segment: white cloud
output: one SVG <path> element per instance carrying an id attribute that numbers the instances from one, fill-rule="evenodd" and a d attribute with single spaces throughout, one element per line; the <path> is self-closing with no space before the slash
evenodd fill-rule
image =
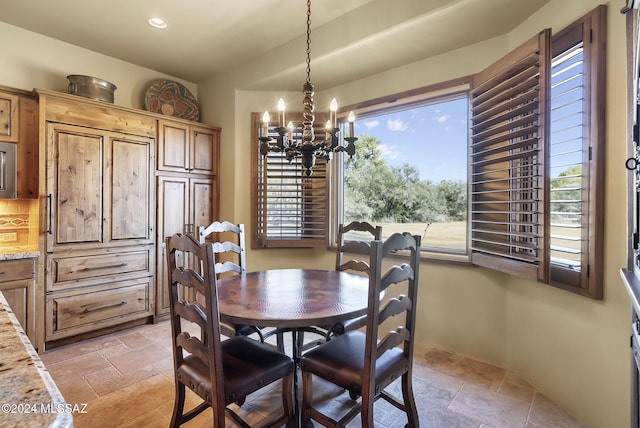
<path id="1" fill-rule="evenodd" d="M 446 115 L 444 115 L 438 116 L 436 119 L 437 122 L 442 124 L 443 123 L 447 122 L 450 118 L 452 116 L 444 114 Z"/>
<path id="2" fill-rule="evenodd" d="M 401 152 L 394 146 L 389 145 L 382 143 L 378 145 L 378 149 L 382 158 L 385 159 L 393 160 L 397 159 L 401 156 Z"/>
<path id="3" fill-rule="evenodd" d="M 369 120 L 371 121 L 366 121 L 364 124 L 367 129 L 373 129 L 379 126 L 380 125 L 380 121 L 378 120 Z"/>
<path id="4" fill-rule="evenodd" d="M 391 131 L 404 131 L 408 129 L 408 124 L 399 119 L 388 119 L 387 124 L 387 129 Z"/>

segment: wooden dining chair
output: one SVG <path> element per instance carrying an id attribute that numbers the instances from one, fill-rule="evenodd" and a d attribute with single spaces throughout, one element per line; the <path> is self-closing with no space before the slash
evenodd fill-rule
<path id="1" fill-rule="evenodd" d="M 336 259 L 335 270 L 352 272 L 368 276 L 369 270 L 368 260 L 371 240 L 381 239 L 382 231 L 382 226 L 374 226 L 367 222 L 353 221 L 346 225 L 340 224 L 338 229 Z M 298 334 L 298 347 L 302 352 L 312 348 L 339 334 L 343 334 L 346 330 L 355 329 L 363 327 L 366 316 L 344 322 L 339 322 L 329 326 L 310 326 Z M 304 332 L 314 333 L 321 336 L 321 338 L 304 343 Z"/>
<path id="2" fill-rule="evenodd" d="M 281 379 L 282 413 L 260 427 L 294 426 L 293 385 L 295 366 L 291 358 L 265 344 L 241 335 L 221 341 L 213 243 L 201 245 L 193 235 L 176 234 L 166 239 L 170 301 L 170 306 L 175 384 L 175 398 L 171 427 L 178 427 L 211 406 L 213 413 L 213 427 L 224 427 L 226 414 L 239 426 L 250 427 L 228 405 L 238 401 L 243 402 L 247 396 Z M 205 305 L 180 299 L 179 286 L 195 290 L 205 297 Z M 184 413 L 185 395 L 187 386 L 202 399 L 202 403 Z M 202 272 L 196 265 L 182 266 L 177 261 L 194 258 L 201 260 Z M 200 337 L 187 333 L 190 323 L 195 323 L 200 329 Z M 190 257 L 179 257 L 186 254 Z"/>
<path id="3" fill-rule="evenodd" d="M 355 221 L 345 225 L 339 225 L 337 243 L 336 259 L 335 270 L 351 272 L 369 276 L 370 267 L 369 262 L 370 245 L 372 240 L 380 240 L 382 235 L 382 226 L 374 226 L 367 222 L 361 222 Z M 326 339 L 330 340 L 333 336 L 342 334 L 346 331 L 353 330 L 363 327 L 366 320 L 366 316 L 340 323 L 335 324 L 328 329 L 326 333 Z M 354 234 L 358 239 L 352 238 Z"/>
<path id="4" fill-rule="evenodd" d="M 303 386 L 302 413 L 304 421 L 309 424 L 315 421 L 326 427 L 343 427 L 360 413 L 362 427 L 374 427 L 374 402 L 381 397 L 405 412 L 408 420 L 407 426 L 413 428 L 419 425 L 412 384 L 412 368 L 416 312 L 420 249 L 420 236 L 395 233 L 383 242 L 379 240 L 372 241 L 370 252 L 370 269 L 368 299 L 368 315 L 366 319 L 366 331 L 355 330 L 349 331 L 319 346 L 303 355 L 300 362 Z M 313 376 L 320 377 L 348 391 L 354 406 L 337 419 L 320 411 L 313 403 Z M 383 273 L 382 263 L 384 257 L 394 252 L 398 256 L 407 252 L 409 262 L 392 266 Z M 397 315 L 403 316 L 402 324 L 379 339 L 380 325 L 389 318 Z M 384 390 L 397 378 L 401 378 L 402 401 Z M 385 303 L 381 303 L 380 294 L 385 291 Z"/>
<path id="5" fill-rule="evenodd" d="M 206 226 L 198 226 L 198 239 L 201 244 L 208 242 L 212 243 L 214 252 L 216 277 L 219 278 L 226 275 L 235 274 L 242 274 L 246 272 L 246 254 L 244 224 L 233 224 L 227 221 L 220 222 L 216 221 Z M 227 336 L 244 335 L 250 335 L 254 333 L 259 337 L 260 341 L 264 342 L 264 335 L 259 327 L 235 324 L 229 324 L 221 321 L 221 333 Z"/>

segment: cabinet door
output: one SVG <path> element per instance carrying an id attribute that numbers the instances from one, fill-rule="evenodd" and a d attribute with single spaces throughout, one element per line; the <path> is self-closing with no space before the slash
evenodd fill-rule
<path id="1" fill-rule="evenodd" d="M 190 179 L 190 222 L 196 234 L 199 226 L 208 226 L 214 219 L 214 214 L 217 203 L 217 196 L 214 184 L 214 180 L 210 179 Z"/>
<path id="2" fill-rule="evenodd" d="M 185 232 L 185 226 L 189 221 L 189 181 L 187 178 L 175 177 L 167 177 L 159 176 L 157 184 L 157 203 L 158 209 L 157 232 L 157 262 L 156 275 L 158 287 L 157 294 L 156 309 L 158 314 L 167 313 L 169 309 L 168 279 L 167 274 L 165 244 L 165 238 L 179 232 Z"/>
<path id="3" fill-rule="evenodd" d="M 159 128 L 158 151 L 158 169 L 166 171 L 185 172 L 189 171 L 189 127 L 185 124 L 163 121 L 159 121 Z"/>
<path id="4" fill-rule="evenodd" d="M 14 314 L 25 332 L 33 344 L 35 342 L 34 325 L 34 315 L 33 302 L 34 298 L 33 294 L 34 290 L 34 280 L 12 281 L 14 282 L 0 284 L 0 290 L 9 304 Z"/>
<path id="5" fill-rule="evenodd" d="M 78 243 L 102 243 L 102 223 L 103 219 L 102 204 L 102 181 L 103 171 L 102 158 L 104 137 L 102 133 L 85 128 L 58 124 L 48 124 L 48 134 L 51 138 L 48 150 L 48 168 L 47 187 L 50 197 L 49 216 L 51 224 L 50 239 L 47 246 L 49 250 L 58 245 Z"/>
<path id="6" fill-rule="evenodd" d="M 191 132 L 190 172 L 211 175 L 217 175 L 216 169 L 218 152 L 217 154 L 219 131 L 206 128 L 192 127 Z"/>
<path id="7" fill-rule="evenodd" d="M 0 141 L 18 142 L 19 138 L 19 128 L 18 124 L 19 112 L 19 102 L 20 98 L 16 95 L 4 94 L 6 93 L 0 93 Z"/>
<path id="8" fill-rule="evenodd" d="M 20 135 L 20 140 L 17 147 L 17 198 L 39 198 L 39 171 L 37 167 L 39 164 L 39 133 L 38 112 L 39 106 L 37 100 L 24 97 L 20 99 L 19 129 Z"/>
<path id="9" fill-rule="evenodd" d="M 120 137 L 111 137 L 108 151 L 106 155 L 106 163 L 110 168 L 107 175 L 109 182 L 109 197 L 105 199 L 105 210 L 111 209 L 111 221 L 110 240 L 126 240 L 137 239 L 148 240 L 153 239 L 151 232 L 152 214 L 155 218 L 153 210 L 152 182 L 151 178 L 152 170 L 150 163 L 152 148 L 152 140 L 136 137 Z"/>
<path id="10" fill-rule="evenodd" d="M 0 289 L 22 327 L 27 334 L 32 343 L 35 344 L 35 268 L 36 259 L 19 259 L 15 260 L 0 261 Z"/>

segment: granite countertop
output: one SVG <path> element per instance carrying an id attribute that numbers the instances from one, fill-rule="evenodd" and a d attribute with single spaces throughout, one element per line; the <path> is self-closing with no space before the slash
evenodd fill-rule
<path id="1" fill-rule="evenodd" d="M 12 427 L 49 427 L 60 428 L 73 426 L 72 412 L 74 409 L 66 403 L 46 368 L 24 332 L 2 293 L 0 293 L 0 426 L 5 428 Z"/>
<path id="2" fill-rule="evenodd" d="M 36 258 L 40 256 L 40 251 L 18 250 L 14 251 L 12 250 L 8 250 L 0 249 L 0 261 L 11 260 L 23 259 L 30 258 Z"/>

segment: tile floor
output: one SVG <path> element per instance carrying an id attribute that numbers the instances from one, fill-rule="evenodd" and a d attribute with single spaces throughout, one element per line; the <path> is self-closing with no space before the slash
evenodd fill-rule
<path id="1" fill-rule="evenodd" d="M 74 415 L 74 427 L 167 427 L 170 421 L 174 396 L 170 328 L 166 320 L 154 325 L 146 325 L 49 351 L 42 358 L 66 400 L 70 404 L 87 403 L 86 413 Z M 557 406 L 514 373 L 507 370 L 459 355 L 428 346 L 417 345 L 414 363 L 414 391 L 419 412 L 421 427 L 425 428 L 516 428 L 562 428 L 585 427 L 581 422 Z M 248 397 L 240 412 L 247 412 L 249 422 L 267 417 L 270 410 L 278 411 L 280 396 L 273 385 L 255 396 Z M 406 420 L 404 414 L 381 399 L 376 404 L 376 427 L 404 427 Z M 349 397 L 327 384 L 315 383 L 322 391 L 326 406 L 338 411 Z M 189 427 L 211 427 L 210 413 L 206 411 L 184 426 Z M 361 427 L 357 417 L 349 426 Z M 190 396 L 186 403 L 196 404 L 194 396 Z M 228 420 L 227 427 L 235 426 Z"/>

